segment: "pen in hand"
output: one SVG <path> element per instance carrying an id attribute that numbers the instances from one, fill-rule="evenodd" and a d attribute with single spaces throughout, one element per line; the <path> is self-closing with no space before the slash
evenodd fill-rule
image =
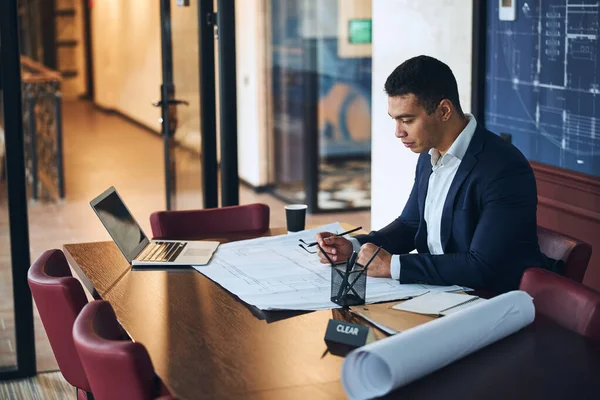
<path id="1" fill-rule="evenodd" d="M 359 227 L 340 233 L 333 235 L 336 236 L 343 236 L 347 234 L 353 233 L 363 228 L 360 225 Z M 316 240 L 315 242 L 308 243 L 303 240 L 304 239 L 299 239 L 302 243 L 308 247 L 312 247 L 316 245 L 318 245 L 317 244 Z"/>

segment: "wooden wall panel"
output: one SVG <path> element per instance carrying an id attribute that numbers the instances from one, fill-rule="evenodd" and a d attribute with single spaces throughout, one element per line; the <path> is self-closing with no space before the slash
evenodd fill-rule
<path id="1" fill-rule="evenodd" d="M 600 291 L 600 179 L 587 175 L 543 164 L 531 162 L 537 180 L 538 198 L 538 224 L 542 226 L 574 237 L 592 244 L 592 257 L 583 283 Z"/>

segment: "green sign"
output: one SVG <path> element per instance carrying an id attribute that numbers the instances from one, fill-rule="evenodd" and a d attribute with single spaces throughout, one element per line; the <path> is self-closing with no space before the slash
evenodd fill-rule
<path id="1" fill-rule="evenodd" d="M 349 19 L 349 43 L 354 44 L 370 44 L 372 41 L 372 19 Z"/>

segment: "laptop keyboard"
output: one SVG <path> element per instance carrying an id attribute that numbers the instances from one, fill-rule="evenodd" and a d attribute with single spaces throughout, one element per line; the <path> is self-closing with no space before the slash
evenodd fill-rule
<path id="1" fill-rule="evenodd" d="M 175 260 L 187 245 L 185 242 L 170 242 L 156 241 L 149 244 L 138 259 L 139 261 L 152 262 L 171 262 Z"/>

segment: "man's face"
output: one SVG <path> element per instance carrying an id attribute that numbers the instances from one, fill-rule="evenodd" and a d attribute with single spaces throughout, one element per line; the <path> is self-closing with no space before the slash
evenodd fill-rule
<path id="1" fill-rule="evenodd" d="M 388 114 L 396 121 L 395 136 L 402 140 L 403 144 L 412 151 L 416 153 L 426 152 L 433 148 L 439 143 L 442 133 L 439 121 L 437 117 L 437 111 L 429 116 L 426 111 L 412 92 L 408 95 L 388 97 Z"/>

